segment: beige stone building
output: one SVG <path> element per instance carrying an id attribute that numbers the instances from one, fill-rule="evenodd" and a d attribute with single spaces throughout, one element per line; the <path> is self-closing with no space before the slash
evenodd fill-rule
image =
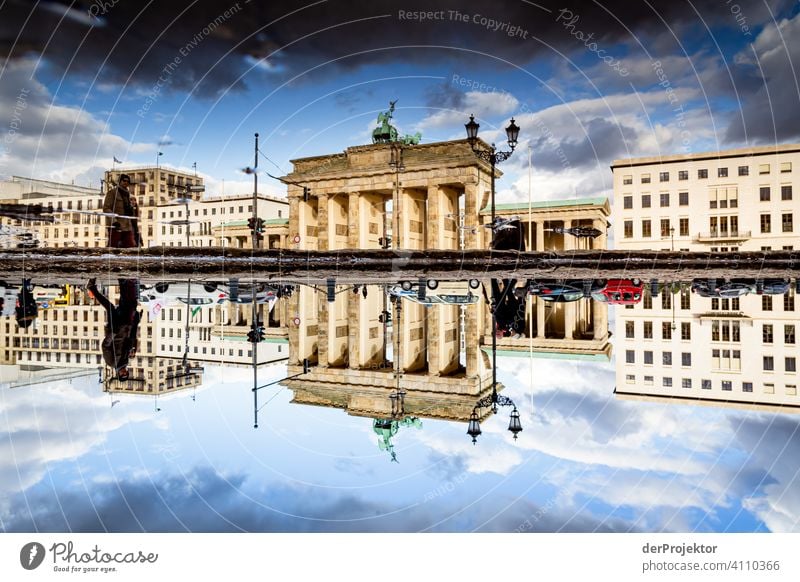
<path id="1" fill-rule="evenodd" d="M 158 244 L 164 246 L 187 246 L 186 222 L 188 213 L 189 245 L 198 247 L 221 246 L 235 248 L 252 248 L 252 237 L 248 222 L 253 212 L 253 195 L 243 194 L 231 196 L 207 197 L 191 202 L 187 205 L 175 203 L 161 206 L 157 209 L 158 221 Z M 271 196 L 259 195 L 257 205 L 257 216 L 265 220 L 265 232 L 260 248 L 281 248 L 285 245 L 288 231 L 288 200 Z"/>
<path id="2" fill-rule="evenodd" d="M 54 209 L 56 222 L 50 223 L 0 217 L 0 224 L 31 233 L 41 246 L 58 248 L 71 247 L 103 247 L 106 243 L 105 221 L 101 218 L 90 213 L 102 211 L 104 196 L 100 188 L 91 188 L 15 176 L 10 180 L 0 183 L 0 201 L 33 205 L 37 204 Z"/>
<path id="3" fill-rule="evenodd" d="M 644 301 L 630 309 L 619 309 L 616 318 L 616 396 L 661 402 L 699 404 L 785 412 L 799 412 L 796 333 L 799 322 L 794 288 L 786 295 L 748 295 L 738 298 L 705 298 L 691 292 L 689 283 L 680 283 L 653 298 L 646 285 Z"/>
<path id="4" fill-rule="evenodd" d="M 800 144 L 789 144 L 780 146 L 759 147 L 695 154 L 615 160 L 612 165 L 614 199 L 613 218 L 615 245 L 617 249 L 647 249 L 725 252 L 792 249 L 800 246 L 800 229 L 794 223 L 795 216 L 800 217 L 800 198 L 793 196 L 800 174 Z"/>
<path id="5" fill-rule="evenodd" d="M 289 248 L 319 250 L 380 248 L 382 240 L 392 236 L 392 248 L 417 250 L 426 249 L 468 249 L 487 248 L 491 239 L 491 230 L 481 227 L 490 221 L 491 168 L 486 162 L 476 157 L 466 139 L 402 147 L 402 169 L 389 163 L 398 159 L 398 144 L 378 144 L 350 147 L 344 153 L 293 160 L 293 172 L 287 176 L 290 211 L 288 230 Z M 530 250 L 577 248 L 573 238 L 548 231 L 554 226 L 593 225 L 605 234 L 609 209 L 604 198 L 577 201 L 535 203 L 529 216 L 528 205 L 497 205 L 497 213 L 502 216 L 517 215 L 524 223 Z M 591 244 L 600 249 L 605 240 L 605 235 Z"/>

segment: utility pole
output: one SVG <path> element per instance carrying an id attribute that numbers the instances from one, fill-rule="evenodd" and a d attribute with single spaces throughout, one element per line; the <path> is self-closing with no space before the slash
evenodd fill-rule
<path id="1" fill-rule="evenodd" d="M 253 209 L 252 216 L 254 225 L 257 219 L 258 189 L 258 174 L 257 170 L 258 166 L 258 157 L 259 149 L 258 145 L 259 139 L 259 134 L 255 132 L 254 162 L 253 173 L 254 179 L 253 202 Z M 251 234 L 252 238 L 252 248 L 255 249 L 259 248 L 258 237 L 254 228 Z"/>

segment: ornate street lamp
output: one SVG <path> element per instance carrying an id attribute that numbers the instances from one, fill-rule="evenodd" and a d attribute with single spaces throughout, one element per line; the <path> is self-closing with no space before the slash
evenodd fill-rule
<path id="1" fill-rule="evenodd" d="M 505 129 L 510 150 L 508 151 L 499 151 L 493 143 L 488 150 L 478 146 L 478 135 L 479 125 L 474 119 L 474 115 L 470 115 L 470 120 L 465 125 L 467 133 L 467 140 L 476 156 L 490 164 L 492 172 L 491 189 L 491 213 L 492 239 L 492 246 L 494 246 L 495 235 L 494 228 L 496 219 L 495 212 L 495 168 L 497 164 L 503 162 L 511 156 L 518 143 L 518 139 L 520 128 L 516 124 L 514 118 L 510 119 L 510 123 Z"/>

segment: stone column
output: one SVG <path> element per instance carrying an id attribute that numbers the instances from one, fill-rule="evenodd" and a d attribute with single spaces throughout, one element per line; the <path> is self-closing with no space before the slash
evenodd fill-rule
<path id="1" fill-rule="evenodd" d="M 576 246 L 575 245 L 576 239 L 571 235 L 565 233 L 563 236 L 564 238 L 564 250 L 567 251 L 575 250 Z M 572 227 L 574 221 L 570 220 L 564 220 L 563 223 L 565 228 Z"/>
<path id="2" fill-rule="evenodd" d="M 445 219 L 442 215 L 442 199 L 443 194 L 438 184 L 428 186 L 427 195 L 427 230 L 426 249 L 443 249 L 442 232 L 444 226 L 443 222 Z"/>
<path id="3" fill-rule="evenodd" d="M 293 365 L 299 365 L 302 359 L 300 356 L 300 328 L 293 322 L 294 318 L 300 316 L 300 298 L 304 293 L 305 289 L 300 289 L 287 299 L 287 311 L 289 315 L 288 329 L 289 349 L 289 355 L 288 364 Z M 301 326 L 303 324 L 301 319 Z"/>
<path id="4" fill-rule="evenodd" d="M 574 335 L 576 323 L 576 317 L 577 303 L 563 303 L 564 313 L 564 327 L 565 339 L 570 340 L 574 338 Z"/>
<path id="5" fill-rule="evenodd" d="M 426 325 L 427 355 L 428 368 L 430 375 L 439 376 L 441 372 L 441 334 L 442 330 L 440 309 L 444 308 L 444 306 L 435 306 L 427 312 Z"/>
<path id="6" fill-rule="evenodd" d="M 595 340 L 600 340 L 608 337 L 608 305 L 597 301 L 592 301 L 593 319 L 593 336 Z"/>
<path id="7" fill-rule="evenodd" d="M 359 211 L 359 206 L 360 198 L 358 192 L 350 192 L 348 196 L 348 249 L 357 249 L 361 247 L 360 234 L 361 230 L 360 225 L 361 219 Z"/>
<path id="8" fill-rule="evenodd" d="M 536 300 L 536 337 L 542 339 L 546 338 L 545 302 L 538 298 Z"/>
<path id="9" fill-rule="evenodd" d="M 305 232 L 301 232 L 300 209 L 300 199 L 297 197 L 289 197 L 289 236 L 293 237 L 298 234 L 301 238 L 301 241 L 297 248 L 301 249 L 305 249 Z"/>
<path id="10" fill-rule="evenodd" d="M 479 192 L 477 183 L 465 184 L 465 201 L 464 208 L 465 218 L 464 223 L 465 229 L 465 245 L 466 249 L 479 249 L 480 240 L 478 232 L 481 227 L 479 225 L 479 215 L 478 200 Z M 474 228 L 475 233 L 471 232 Z"/>
<path id="11" fill-rule="evenodd" d="M 328 367 L 329 363 L 328 355 L 329 351 L 329 339 L 330 335 L 329 324 L 329 314 L 331 304 L 324 302 L 320 302 L 320 308 L 318 316 L 318 365 L 321 367 Z"/>
<path id="12" fill-rule="evenodd" d="M 466 377 L 472 377 L 477 376 L 480 372 L 480 343 L 482 339 L 478 329 L 478 320 L 480 311 L 484 307 L 480 305 L 469 306 L 466 308 L 465 319 L 465 341 L 466 363 Z"/>
<path id="13" fill-rule="evenodd" d="M 606 225 L 607 223 L 605 219 L 596 219 L 592 221 L 592 226 L 602 232 L 600 236 L 593 240 L 591 244 L 591 248 L 596 249 L 607 249 L 607 234 Z"/>
<path id="14" fill-rule="evenodd" d="M 536 228 L 536 245 L 535 250 L 541 252 L 545 251 L 544 244 L 544 221 L 534 221 Z"/>
<path id="15" fill-rule="evenodd" d="M 347 359 L 350 364 L 348 367 L 352 370 L 357 370 L 362 367 L 361 356 L 361 311 L 358 304 L 361 299 L 361 295 L 355 295 L 349 292 L 344 292 L 347 297 Z"/>
<path id="16" fill-rule="evenodd" d="M 330 233 L 328 210 L 328 194 L 320 194 L 318 197 L 318 212 L 317 216 L 318 222 L 318 249 L 321 251 L 326 251 L 329 249 Z"/>

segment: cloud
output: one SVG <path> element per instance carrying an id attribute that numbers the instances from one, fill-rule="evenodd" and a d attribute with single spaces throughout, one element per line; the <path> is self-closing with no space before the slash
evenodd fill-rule
<path id="1" fill-rule="evenodd" d="M 18 175 L 69 182 L 77 176 L 86 176 L 90 168 L 111 165 L 112 156 L 126 156 L 151 150 L 154 145 L 129 141 L 111 132 L 110 126 L 84 110 L 74 107 L 58 105 L 44 85 L 34 79 L 35 63 L 29 60 L 10 61 L 0 75 L 0 120 L 3 138 L 0 142 L 0 176 Z M 101 174 L 92 176 L 95 185 L 99 185 Z"/>
<path id="2" fill-rule="evenodd" d="M 738 54 L 736 58 L 736 66 L 758 80 L 758 84 L 752 83 L 739 86 L 743 101 L 741 111 L 734 114 L 725 134 L 726 142 L 773 143 L 796 139 L 800 136 L 800 120 L 795 113 L 800 105 L 800 80 L 797 70 L 800 59 L 800 44 L 796 40 L 800 32 L 800 13 L 793 17 L 766 25 L 752 44 Z"/>

